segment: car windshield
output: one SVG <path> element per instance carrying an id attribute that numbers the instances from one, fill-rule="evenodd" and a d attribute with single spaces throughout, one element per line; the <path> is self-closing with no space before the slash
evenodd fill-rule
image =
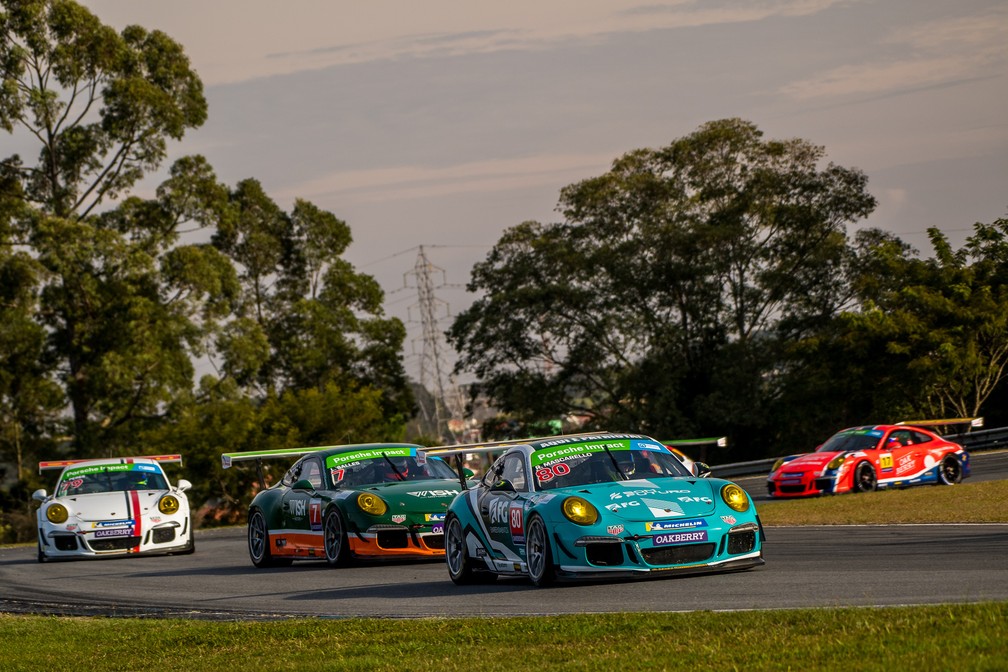
<path id="1" fill-rule="evenodd" d="M 69 496 L 85 494 L 145 490 L 168 490 L 167 481 L 163 474 L 154 467 L 143 465 L 129 465 L 113 464 L 83 467 L 67 470 L 57 487 L 57 496 Z"/>
<path id="2" fill-rule="evenodd" d="M 866 431 L 858 431 L 840 432 L 834 435 L 818 448 L 816 452 L 841 452 L 865 450 L 874 448 L 877 444 L 882 436 L 882 432 L 876 430 Z"/>
<path id="3" fill-rule="evenodd" d="M 449 479 L 457 482 L 457 476 L 450 466 L 440 458 L 431 457 L 421 460 L 415 455 L 398 455 L 393 451 L 379 452 L 373 455 L 362 456 L 358 459 L 350 460 L 340 460 L 338 456 L 330 456 L 327 460 L 328 471 L 334 488 L 339 489 L 355 488 L 382 483 L 431 479 Z"/>
<path id="4" fill-rule="evenodd" d="M 578 452 L 545 462 L 535 467 L 536 489 L 543 490 L 629 480 L 693 476 L 673 454 L 663 450 L 610 450 L 598 449 L 591 452 Z"/>

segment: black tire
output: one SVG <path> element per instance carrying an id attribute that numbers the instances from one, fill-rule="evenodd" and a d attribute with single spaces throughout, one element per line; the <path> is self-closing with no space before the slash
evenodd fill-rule
<path id="1" fill-rule="evenodd" d="M 449 516 L 445 528 L 445 553 L 446 563 L 451 580 L 457 585 L 466 585 L 474 583 L 476 579 L 467 550 L 461 523 L 456 516 Z"/>
<path id="2" fill-rule="evenodd" d="M 852 490 L 855 492 L 866 492 L 875 491 L 877 484 L 877 477 L 874 468 L 870 462 L 863 461 L 856 466 L 853 477 L 853 485 Z"/>
<path id="3" fill-rule="evenodd" d="M 327 563 L 333 567 L 345 566 L 350 561 L 350 554 L 346 526 L 338 509 L 333 507 L 325 515 L 323 526 L 323 543 Z"/>
<path id="4" fill-rule="evenodd" d="M 939 466 L 937 483 L 941 485 L 952 485 L 960 483 L 963 477 L 963 471 L 962 466 L 959 460 L 949 454 L 944 458 Z"/>
<path id="5" fill-rule="evenodd" d="M 250 557 L 255 566 L 261 568 L 279 566 L 287 566 L 291 564 L 292 560 L 274 558 L 271 553 L 267 523 L 263 512 L 257 508 L 250 511 L 248 523 L 248 545 Z"/>
<path id="6" fill-rule="evenodd" d="M 545 525 L 541 517 L 536 515 L 530 518 L 526 527 L 526 560 L 530 579 L 534 585 L 542 587 L 554 583 L 556 576 L 556 570 L 553 562 L 551 548 Z"/>

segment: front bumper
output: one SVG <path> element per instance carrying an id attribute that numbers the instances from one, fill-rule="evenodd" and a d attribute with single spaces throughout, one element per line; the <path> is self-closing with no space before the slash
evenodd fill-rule
<path id="1" fill-rule="evenodd" d="M 192 534 L 189 518 L 179 521 L 170 521 L 148 526 L 140 536 L 123 535 L 119 536 L 101 536 L 102 529 L 88 530 L 70 529 L 46 523 L 40 524 L 38 531 L 40 559 L 51 560 L 57 559 L 96 558 L 119 556 L 169 553 L 187 550 L 191 544 Z"/>
<path id="2" fill-rule="evenodd" d="M 644 534 L 622 536 L 612 535 L 591 535 L 578 538 L 572 543 L 566 543 L 557 535 L 553 535 L 560 554 L 557 558 L 560 572 L 581 578 L 588 578 L 595 575 L 608 577 L 631 576 L 654 573 L 694 574 L 747 569 L 764 564 L 762 556 L 762 530 L 758 522 L 746 522 L 722 529 L 713 526 L 704 529 L 704 540 L 699 543 L 679 543 L 660 545 L 655 543 L 657 538 L 668 535 Z"/>
<path id="3" fill-rule="evenodd" d="M 440 532 L 412 529 L 406 526 L 390 525 L 375 525 L 364 531 L 354 531 L 347 538 L 352 555 L 363 558 L 390 558 L 403 557 L 426 558 L 443 558 L 445 553 L 443 525 Z"/>
<path id="4" fill-rule="evenodd" d="M 824 487 L 824 479 L 818 478 L 814 472 L 797 472 L 781 474 L 775 477 L 768 478 L 767 483 L 768 494 L 776 498 L 799 497 L 807 497 L 819 495 L 832 491 L 832 484 L 828 489 Z"/>

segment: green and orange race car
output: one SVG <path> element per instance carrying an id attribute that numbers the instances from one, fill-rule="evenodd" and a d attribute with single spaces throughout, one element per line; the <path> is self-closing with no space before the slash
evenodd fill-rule
<path id="1" fill-rule="evenodd" d="M 257 493 L 248 510 L 248 544 L 251 561 L 257 567 L 289 565 L 295 560 L 326 560 L 331 566 L 341 566 L 356 558 L 444 558 L 444 522 L 447 506 L 461 490 L 457 476 L 443 459 L 424 455 L 422 446 L 394 443 L 376 443 L 280 450 L 222 453 L 222 466 L 226 469 L 241 461 L 257 462 L 262 483 L 262 460 L 299 457 L 278 483 Z"/>

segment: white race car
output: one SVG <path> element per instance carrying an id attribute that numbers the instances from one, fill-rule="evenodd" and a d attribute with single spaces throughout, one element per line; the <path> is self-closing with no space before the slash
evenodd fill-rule
<path id="1" fill-rule="evenodd" d="M 181 463 L 181 455 L 159 455 L 155 456 L 41 462 L 38 470 L 62 469 L 54 494 L 50 495 L 43 488 L 34 492 L 32 498 L 41 503 L 37 512 L 38 534 L 38 561 L 68 558 L 90 558 L 120 555 L 166 553 L 193 553 L 194 540 L 188 499 L 184 493 L 192 484 L 183 478 L 173 487 L 161 467 L 161 463 Z"/>

